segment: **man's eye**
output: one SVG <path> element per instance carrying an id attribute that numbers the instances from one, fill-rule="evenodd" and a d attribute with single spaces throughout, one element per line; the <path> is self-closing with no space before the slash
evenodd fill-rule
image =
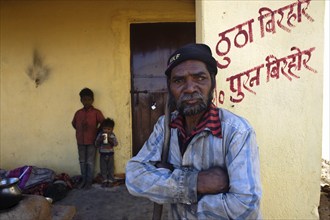
<path id="1" fill-rule="evenodd" d="M 184 81 L 181 79 L 174 79 L 173 82 L 177 84 L 182 83 Z"/>
<path id="2" fill-rule="evenodd" d="M 206 78 L 203 76 L 199 76 L 197 77 L 198 81 L 202 81 Z"/>

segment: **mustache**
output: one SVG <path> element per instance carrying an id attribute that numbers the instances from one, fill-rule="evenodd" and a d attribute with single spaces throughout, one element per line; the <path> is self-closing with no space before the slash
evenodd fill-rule
<path id="1" fill-rule="evenodd" d="M 182 94 L 179 99 L 180 102 L 185 101 L 187 101 L 193 99 L 203 99 L 203 98 L 202 94 L 201 94 L 197 92 L 190 94 Z"/>

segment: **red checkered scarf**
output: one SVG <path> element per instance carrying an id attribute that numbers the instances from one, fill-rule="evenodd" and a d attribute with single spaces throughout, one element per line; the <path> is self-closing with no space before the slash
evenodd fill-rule
<path id="1" fill-rule="evenodd" d="M 213 135 L 217 137 L 222 138 L 221 127 L 221 123 L 218 108 L 213 104 L 211 104 L 209 108 L 205 113 L 199 123 L 188 136 L 186 133 L 184 127 L 184 120 L 183 116 L 179 114 L 170 124 L 171 129 L 172 128 L 176 128 L 178 129 L 180 134 L 179 136 L 181 139 L 183 144 L 186 145 L 186 143 L 190 141 L 193 136 L 197 134 L 206 129 L 210 131 Z"/>

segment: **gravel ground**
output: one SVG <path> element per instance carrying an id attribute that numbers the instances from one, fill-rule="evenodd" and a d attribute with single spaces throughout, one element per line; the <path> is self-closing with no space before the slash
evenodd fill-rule
<path id="1" fill-rule="evenodd" d="M 330 191 L 329 193 L 321 192 L 320 204 L 319 209 L 320 220 L 330 220 Z"/>
<path id="2" fill-rule="evenodd" d="M 133 196 L 129 194 L 124 184 L 108 188 L 103 188 L 98 184 L 93 184 L 92 188 L 87 190 L 81 189 L 72 189 L 65 198 L 53 204 L 70 205 L 76 206 L 77 211 L 73 220 L 112 220 L 139 220 L 152 219 L 153 207 L 153 203 L 147 199 Z M 163 216 L 167 218 L 167 207 L 164 205 L 163 212 Z"/>
<path id="3" fill-rule="evenodd" d="M 70 191 L 65 198 L 53 204 L 70 205 L 75 206 L 77 211 L 73 220 L 118 220 L 139 220 L 152 219 L 153 207 L 153 203 L 147 199 L 133 196 L 129 194 L 124 184 L 107 188 L 100 187 L 100 184 L 93 184 L 92 188 L 88 190 L 80 189 L 74 189 Z M 319 211 L 320 220 L 330 220 L 330 165 L 329 161 L 322 160 L 321 187 L 321 193 Z M 163 219 L 166 219 L 168 215 L 168 207 L 164 205 L 163 212 Z"/>
<path id="4" fill-rule="evenodd" d="M 65 198 L 55 203 L 55 204 L 68 205 L 72 205 L 76 207 L 77 211 L 73 220 L 115 220 L 140 220 L 152 219 L 153 207 L 153 203 L 147 199 L 133 196 L 129 194 L 125 186 L 125 185 L 116 186 L 111 188 L 103 188 L 98 184 L 94 184 L 92 188 L 88 190 L 81 190 L 75 189 L 71 190 Z M 320 220 L 330 220 L 330 193 L 322 192 L 321 194 L 319 210 Z M 163 216 L 167 219 L 168 213 L 168 207 L 164 206 Z"/>
<path id="5" fill-rule="evenodd" d="M 320 220 L 330 220 L 330 162 L 326 160 L 322 159 L 321 168 L 321 194 L 319 210 Z"/>

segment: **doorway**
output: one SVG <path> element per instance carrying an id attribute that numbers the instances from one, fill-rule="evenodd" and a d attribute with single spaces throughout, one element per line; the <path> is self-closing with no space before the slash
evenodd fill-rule
<path id="1" fill-rule="evenodd" d="M 167 65 L 167 59 L 176 49 L 185 44 L 195 42 L 195 22 L 186 22 L 184 23 L 155 23 L 131 24 L 130 27 L 131 73 L 131 95 L 133 147 L 132 146 L 133 157 L 137 154 L 151 133 L 154 125 L 159 117 L 164 114 L 164 110 L 167 94 L 167 90 L 166 77 L 164 73 Z"/>

